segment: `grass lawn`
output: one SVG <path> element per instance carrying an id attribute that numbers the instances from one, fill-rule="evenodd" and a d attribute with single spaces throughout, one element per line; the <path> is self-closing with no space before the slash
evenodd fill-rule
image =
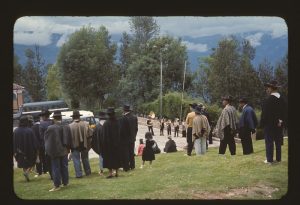
<path id="1" fill-rule="evenodd" d="M 105 169 L 105 176 L 98 176 L 98 158 L 90 160 L 92 171 L 92 175 L 80 179 L 76 179 L 74 173 L 73 163 L 69 161 L 69 175 L 70 173 L 69 185 L 56 192 L 48 192 L 54 186 L 48 175 L 43 175 L 38 178 L 34 178 L 32 173 L 30 177 L 31 181 L 27 183 L 22 173 L 22 169 L 14 169 L 14 190 L 16 195 L 22 199 L 279 199 L 286 194 L 288 185 L 288 141 L 286 138 L 282 150 L 282 163 L 271 165 L 267 165 L 262 162 L 265 160 L 265 145 L 263 140 L 254 141 L 254 154 L 243 156 L 241 144 L 237 144 L 237 155 L 231 157 L 227 147 L 225 156 L 218 156 L 218 148 L 210 148 L 205 156 L 196 156 L 195 154 L 190 157 L 184 156 L 184 152 L 171 153 L 167 154 L 157 154 L 151 169 L 147 161 L 144 169 L 140 169 L 141 161 L 141 157 L 136 157 L 136 169 L 129 172 L 120 171 L 118 178 L 107 179 L 105 178 L 108 174 Z"/>

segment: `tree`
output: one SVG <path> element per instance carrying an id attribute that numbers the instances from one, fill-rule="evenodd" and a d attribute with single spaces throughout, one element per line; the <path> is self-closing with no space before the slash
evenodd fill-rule
<path id="1" fill-rule="evenodd" d="M 288 94 L 288 58 L 287 53 L 277 64 L 274 71 L 274 78 L 278 81 L 281 86 L 280 90 L 282 95 L 283 94 L 286 98 Z"/>
<path id="2" fill-rule="evenodd" d="M 121 78 L 126 77 L 126 73 L 129 65 L 130 63 L 131 51 L 131 47 L 130 49 L 132 39 L 130 37 L 126 32 L 124 32 L 120 41 L 121 41 L 120 54 L 120 66 Z"/>
<path id="3" fill-rule="evenodd" d="M 71 35 L 68 41 L 62 47 L 58 56 L 57 65 L 59 69 L 60 77 L 60 81 L 62 85 L 62 89 L 74 104 L 74 105 L 79 103 L 87 107 L 99 106 L 101 107 L 104 101 L 104 95 L 111 92 L 111 89 L 115 86 L 119 76 L 119 72 L 114 62 L 114 58 L 116 51 L 116 44 L 111 43 L 109 34 L 106 28 L 102 26 L 97 30 L 93 28 L 90 26 L 85 26 Z"/>
<path id="4" fill-rule="evenodd" d="M 19 64 L 19 57 L 16 55 L 14 55 L 14 59 L 13 70 L 14 68 L 13 75 L 13 81 L 18 84 L 23 84 L 22 77 L 22 66 L 23 65 Z"/>
<path id="5" fill-rule="evenodd" d="M 56 100 L 61 99 L 63 95 L 62 94 L 62 90 L 59 79 L 59 75 L 58 68 L 56 65 L 52 65 L 48 70 L 48 74 L 46 78 L 47 100 Z"/>
<path id="6" fill-rule="evenodd" d="M 130 28 L 130 29 L 133 33 L 134 41 L 134 45 L 132 45 L 136 48 L 135 50 L 137 51 L 141 49 L 145 48 L 148 41 L 156 36 L 159 32 L 159 27 L 153 17 L 145 16 L 134 16 L 136 17 L 131 17 L 129 22 Z"/>
<path id="7" fill-rule="evenodd" d="M 42 57 L 39 52 L 39 47 L 35 45 L 35 52 L 30 49 L 26 49 L 25 52 L 25 56 L 27 57 L 27 61 L 25 67 L 22 74 L 24 78 L 23 84 L 26 89 L 31 97 L 33 101 L 40 101 L 45 100 L 46 93 L 45 86 L 45 80 L 44 76 L 45 70 L 44 65 L 44 61 Z"/>

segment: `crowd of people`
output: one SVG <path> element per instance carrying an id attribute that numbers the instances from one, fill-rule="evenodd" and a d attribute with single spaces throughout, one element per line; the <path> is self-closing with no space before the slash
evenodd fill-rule
<path id="1" fill-rule="evenodd" d="M 135 154 L 135 143 L 138 130 L 138 120 L 128 105 L 123 105 L 123 115 L 117 119 L 114 107 L 107 108 L 106 112 L 102 111 L 99 114 L 99 122 L 94 130 L 90 128 L 88 123 L 80 119 L 81 114 L 78 110 L 73 110 L 73 122 L 69 124 L 63 123 L 61 111 L 54 111 L 53 120 L 49 119 L 51 113 L 47 110 L 43 110 L 38 119 L 33 119 L 27 116 L 21 116 L 19 123 L 19 127 L 15 129 L 13 135 L 14 147 L 13 151 L 18 167 L 23 169 L 23 174 L 26 180 L 30 182 L 29 173 L 35 166 L 37 178 L 43 174 L 49 174 L 54 186 L 48 191 L 56 191 L 69 184 L 69 177 L 68 162 L 72 158 L 76 178 L 83 178 L 82 166 L 86 177 L 92 173 L 89 161 L 89 151 L 91 147 L 99 156 L 99 175 L 103 176 L 104 168 L 108 169 L 108 179 L 118 176 L 120 167 L 126 172 L 135 169 L 135 155 L 142 158 L 142 169 L 148 160 L 151 166 L 156 154 L 161 152 L 153 138 L 153 123 L 150 115 L 147 120 L 147 124 L 149 131 L 145 133 L 145 145 L 142 138 Z M 287 126 L 286 103 L 278 92 L 279 85 L 275 80 L 269 83 L 265 84 L 266 90 L 269 95 L 262 108 L 260 124 L 252 107 L 248 103 L 248 99 L 244 98 L 239 99 L 239 108 L 242 112 L 241 117 L 238 117 L 236 108 L 232 105 L 233 97 L 229 95 L 222 98 L 223 110 L 213 130 L 209 116 L 202 104 L 190 103 L 190 111 L 187 115 L 185 122 L 180 122 L 176 118 L 172 123 L 170 119 L 160 119 L 160 136 L 164 135 L 164 129 L 166 124 L 168 139 L 163 150 L 167 153 L 177 151 L 176 144 L 171 135 L 171 125 L 174 125 L 174 137 L 178 137 L 179 128 L 181 124 L 182 136 L 187 138 L 187 156 L 191 156 L 194 147 L 196 155 L 200 156 L 206 153 L 210 136 L 214 135 L 220 139 L 219 154 L 224 156 L 228 144 L 231 155 L 236 155 L 236 146 L 234 138 L 238 132 L 242 144 L 243 154 L 247 155 L 254 152 L 251 136 L 256 130 L 257 126 L 263 127 L 266 147 L 266 164 L 273 164 L 274 141 L 276 148 L 276 162 L 281 162 L 281 146 L 283 142 L 283 127 Z"/>

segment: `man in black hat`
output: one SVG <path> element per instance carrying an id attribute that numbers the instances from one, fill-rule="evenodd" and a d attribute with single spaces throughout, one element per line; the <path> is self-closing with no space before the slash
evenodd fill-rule
<path id="1" fill-rule="evenodd" d="M 187 130 L 187 155 L 190 156 L 191 156 L 191 154 L 193 147 L 192 134 L 193 120 L 195 116 L 195 114 L 194 110 L 197 105 L 196 103 L 192 103 L 194 104 L 189 104 L 190 106 L 190 110 L 191 112 L 187 114 L 186 120 Z"/>
<path id="2" fill-rule="evenodd" d="M 216 125 L 214 132 L 215 135 L 220 138 L 219 155 L 224 155 L 226 151 L 227 145 L 228 144 L 231 155 L 235 155 L 236 153 L 236 147 L 234 137 L 238 127 L 238 119 L 237 112 L 234 106 L 231 105 L 232 101 L 233 101 L 233 97 L 229 95 L 229 96 L 222 97 L 222 103 L 224 107 Z"/>
<path id="3" fill-rule="evenodd" d="M 91 147 L 99 156 L 99 169 L 100 167 L 99 175 L 102 176 L 104 171 L 103 168 L 103 161 L 102 152 L 102 148 L 103 138 L 102 140 L 103 125 L 106 120 L 106 113 L 102 111 L 100 111 L 99 114 L 99 122 L 96 126 L 96 128 L 93 134 L 92 142 L 91 143 Z"/>
<path id="4" fill-rule="evenodd" d="M 266 159 L 263 163 L 269 164 L 273 163 L 274 143 L 275 141 L 276 151 L 276 162 L 281 162 L 281 145 L 283 142 L 283 127 L 287 124 L 286 109 L 287 109 L 285 100 L 281 96 L 278 91 L 279 86 L 277 81 L 273 80 L 271 82 L 264 84 L 266 91 L 269 96 L 263 104 L 261 116 L 260 127 L 264 127 L 264 133 L 266 148 Z"/>
<path id="5" fill-rule="evenodd" d="M 53 188 L 49 190 L 50 192 L 60 190 L 60 185 L 67 186 L 69 182 L 68 163 L 68 154 L 71 147 L 71 137 L 69 131 L 68 126 L 62 124 L 62 116 L 61 111 L 54 111 L 53 117 L 54 119 L 54 124 L 48 127 L 45 133 L 45 150 L 47 155 L 51 157 L 51 161 L 52 175 L 54 186 Z"/>
<path id="6" fill-rule="evenodd" d="M 89 127 L 88 122 L 82 121 L 80 120 L 80 116 L 82 116 L 78 110 L 74 110 L 72 115 L 70 116 L 73 118 L 73 122 L 69 125 L 71 133 L 73 145 L 72 152 L 72 158 L 74 166 L 76 178 L 81 178 L 82 176 L 81 162 L 82 162 L 85 174 L 87 176 L 91 174 L 91 170 L 90 166 L 88 153 L 91 147 L 92 136 L 93 134 L 93 130 Z"/>
<path id="7" fill-rule="evenodd" d="M 129 105 L 124 105 L 123 108 L 123 116 L 127 118 L 129 123 L 129 144 L 129 169 L 133 170 L 134 168 L 135 170 L 135 161 L 134 154 L 136 137 L 138 130 L 138 120 L 136 116 L 137 115 L 134 115 Z"/>
<path id="8" fill-rule="evenodd" d="M 45 132 L 49 126 L 53 124 L 53 122 L 49 117 L 51 114 L 48 109 L 43 109 L 41 113 L 39 114 L 40 118 L 39 133 L 40 140 L 39 138 L 40 146 L 39 155 L 40 163 L 37 164 L 37 168 L 39 175 L 40 173 L 41 169 L 44 174 L 48 172 L 50 175 L 51 179 L 52 179 L 51 160 L 51 159 L 47 154 L 45 151 L 45 140 L 44 142 L 45 135 L 44 137 Z"/>
<path id="9" fill-rule="evenodd" d="M 243 97 L 239 101 L 239 107 L 241 108 L 242 112 L 242 114 L 239 121 L 239 137 L 240 135 L 243 150 L 243 154 L 246 155 L 253 153 L 253 146 L 252 142 L 251 133 L 255 133 L 255 129 L 257 125 L 257 118 L 255 113 L 253 109 L 248 103 L 247 99 Z"/>
<path id="10" fill-rule="evenodd" d="M 117 171 L 115 172 L 115 177 L 118 177 L 118 170 L 121 166 L 122 168 L 121 160 L 121 156 L 122 154 L 120 146 L 121 146 L 120 127 L 119 123 L 115 115 L 115 112 L 113 107 L 109 107 L 108 109 L 107 107 L 107 112 L 108 118 L 103 125 L 103 140 L 102 147 L 103 167 L 109 169 L 109 175 L 106 177 L 109 179 L 113 177 L 113 170 Z"/>

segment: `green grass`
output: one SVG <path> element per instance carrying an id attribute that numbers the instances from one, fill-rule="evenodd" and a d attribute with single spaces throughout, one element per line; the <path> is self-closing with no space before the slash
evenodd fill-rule
<path id="1" fill-rule="evenodd" d="M 106 179 L 107 173 L 105 169 L 105 176 L 98 176 L 98 159 L 90 159 L 92 175 L 81 179 L 76 179 L 72 162 L 69 163 L 69 171 L 70 177 L 68 186 L 56 192 L 49 192 L 53 185 L 48 175 L 43 175 L 38 178 L 34 178 L 32 173 L 30 177 L 32 181 L 26 182 L 21 169 L 14 169 L 14 190 L 16 195 L 22 199 L 225 199 L 278 199 L 285 195 L 287 191 L 288 181 L 288 142 L 286 138 L 282 150 L 282 162 L 271 166 L 263 163 L 265 159 L 265 146 L 263 140 L 255 141 L 254 146 L 255 153 L 252 155 L 243 156 L 242 151 L 241 144 L 237 144 L 237 156 L 230 157 L 228 147 L 225 156 L 218 156 L 218 148 L 210 148 L 205 156 L 196 156 L 188 157 L 182 152 L 167 154 L 157 154 L 151 169 L 147 161 L 144 169 L 140 169 L 141 157 L 136 157 L 136 169 L 129 172 L 120 171 L 119 178 Z"/>

